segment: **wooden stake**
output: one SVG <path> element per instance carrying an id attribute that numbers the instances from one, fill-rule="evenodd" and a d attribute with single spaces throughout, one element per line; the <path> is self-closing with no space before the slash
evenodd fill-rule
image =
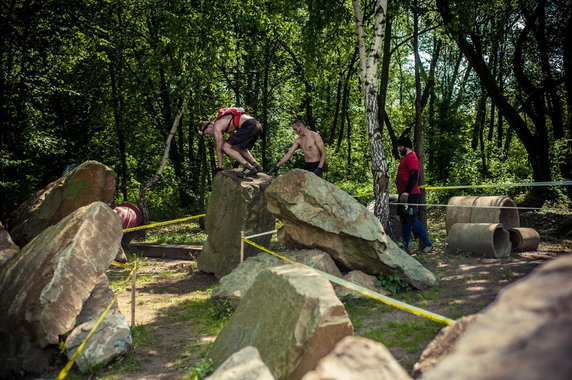
<path id="1" fill-rule="evenodd" d="M 240 263 L 242 263 L 244 259 L 244 241 L 243 239 L 245 235 L 244 236 L 244 231 L 241 230 L 240 237 Z"/>
<path id="2" fill-rule="evenodd" d="M 135 316 L 136 296 L 136 285 L 137 267 L 135 267 L 133 273 L 131 284 L 131 326 L 132 328 L 136 325 L 135 320 Z"/>

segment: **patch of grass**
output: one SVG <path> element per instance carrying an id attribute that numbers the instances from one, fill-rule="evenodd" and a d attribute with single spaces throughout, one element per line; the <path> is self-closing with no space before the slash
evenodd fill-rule
<path id="1" fill-rule="evenodd" d="M 133 346 L 136 347 L 148 346 L 151 342 L 150 334 L 147 326 L 143 325 L 139 325 L 131 328 L 132 339 L 133 341 Z"/>
<path id="2" fill-rule="evenodd" d="M 343 304 L 355 330 L 361 329 L 364 325 L 362 321 L 364 317 L 369 316 L 375 308 L 376 310 L 379 305 L 379 302 L 374 300 L 369 299 L 355 298 L 349 297 L 343 299 Z"/>
<path id="3" fill-rule="evenodd" d="M 148 230 L 146 235 L 145 242 L 172 244 L 203 245 L 206 240 L 207 235 L 199 226 L 198 222 L 194 221 L 192 222 L 180 223 L 154 228 Z"/>
<path id="4" fill-rule="evenodd" d="M 218 306 L 212 302 L 210 298 L 205 300 L 197 299 L 184 301 L 170 308 L 168 318 L 174 321 L 187 321 L 192 322 L 193 326 L 200 335 L 214 335 L 218 334 L 230 316 L 226 311 L 220 311 Z"/>
<path id="5" fill-rule="evenodd" d="M 389 322 L 384 326 L 372 329 L 363 333 L 362 336 L 382 343 L 389 348 L 400 348 L 409 353 L 416 353 L 421 351 L 425 346 L 428 340 L 432 339 L 445 325 L 429 320 L 414 320 L 416 321 L 393 322 Z"/>

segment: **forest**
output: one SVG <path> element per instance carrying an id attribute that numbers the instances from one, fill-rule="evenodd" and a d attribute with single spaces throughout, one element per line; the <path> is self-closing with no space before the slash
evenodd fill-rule
<path id="1" fill-rule="evenodd" d="M 213 118 L 220 107 L 241 106 L 262 123 L 264 130 L 252 152 L 268 171 L 295 140 L 290 124 L 297 117 L 303 118 L 310 129 L 319 132 L 328 148 L 328 170 L 323 177 L 351 194 L 374 191 L 379 160 L 391 193 L 399 157 L 394 143 L 400 135 L 408 135 L 424 165 L 423 182 L 431 186 L 525 183 L 572 180 L 572 0 L 407 0 L 403 1 L 297 0 L 1 0 L 0 19 L 0 219 L 4 224 L 9 213 L 36 191 L 60 177 L 66 165 L 95 159 L 117 172 L 117 202 L 139 202 L 140 188 L 157 173 L 172 129 L 167 163 L 157 183 L 145 193 L 152 221 L 202 213 L 206 209 L 216 158 L 213 141 L 197 133 L 200 122 Z M 514 187 L 427 191 L 428 202 L 445 202 L 451 195 L 509 194 L 522 205 L 542 206 L 547 199 L 554 204 L 570 205 L 572 188 L 556 187 Z M 286 167 L 300 167 L 304 157 L 299 152 Z M 374 81 L 364 81 L 363 68 L 373 70 Z M 374 65 L 366 67 L 362 54 L 365 50 Z M 360 42 L 357 24 L 363 25 Z"/>

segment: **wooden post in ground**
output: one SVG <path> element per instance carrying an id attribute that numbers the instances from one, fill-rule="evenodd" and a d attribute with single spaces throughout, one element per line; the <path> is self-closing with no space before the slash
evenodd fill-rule
<path id="1" fill-rule="evenodd" d="M 240 263 L 242 263 L 244 259 L 244 231 L 241 230 L 240 237 Z"/>
<path id="2" fill-rule="evenodd" d="M 135 319 L 136 295 L 136 284 L 137 268 L 137 264 L 135 264 L 135 268 L 134 268 L 132 277 L 131 286 L 131 326 L 132 328 L 136 326 Z"/>

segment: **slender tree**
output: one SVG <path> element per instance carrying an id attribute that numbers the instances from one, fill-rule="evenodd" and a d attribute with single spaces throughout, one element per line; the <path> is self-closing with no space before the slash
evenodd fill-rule
<path id="1" fill-rule="evenodd" d="M 372 160 L 372 171 L 374 184 L 375 204 L 374 213 L 380 220 L 386 232 L 391 235 L 391 228 L 389 212 L 389 180 L 388 165 L 382 143 L 378 114 L 377 72 L 384 34 L 386 29 L 385 25 L 387 6 L 387 0 L 376 0 L 374 11 L 373 34 L 366 49 L 366 38 L 364 28 L 364 19 L 359 0 L 352 0 L 353 6 L 357 41 L 360 59 L 360 77 L 363 91 L 365 107 L 365 119 Z"/>

